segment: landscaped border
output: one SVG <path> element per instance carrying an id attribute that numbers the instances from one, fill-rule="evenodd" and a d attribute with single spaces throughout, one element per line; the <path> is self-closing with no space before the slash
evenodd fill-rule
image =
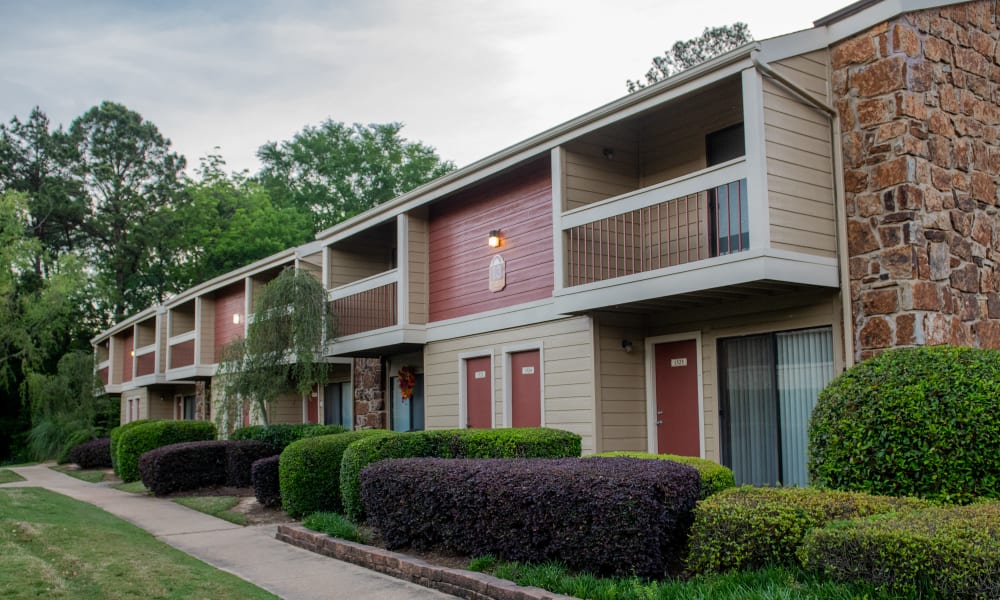
<path id="1" fill-rule="evenodd" d="M 510 581 L 475 572 L 438 566 L 404 554 L 336 538 L 310 530 L 298 524 L 278 524 L 276 539 L 313 552 L 357 565 L 426 587 L 438 590 L 468 600 L 574 600 L 570 597 L 553 593 L 539 588 L 520 586 Z"/>

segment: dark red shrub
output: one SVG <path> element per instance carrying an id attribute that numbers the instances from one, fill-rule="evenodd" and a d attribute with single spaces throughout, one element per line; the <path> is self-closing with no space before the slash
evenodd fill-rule
<path id="1" fill-rule="evenodd" d="M 180 491 L 220 485 L 224 485 L 226 481 L 227 447 L 230 443 L 226 441 L 196 441 L 168 445 L 143 453 L 139 460 L 139 469 L 140 477 L 145 487 L 158 496 Z"/>
<path id="2" fill-rule="evenodd" d="M 270 507 L 276 507 L 281 506 L 281 500 L 279 478 L 279 455 L 256 460 L 252 465 L 252 483 L 257 501 L 262 505 Z"/>
<path id="3" fill-rule="evenodd" d="M 539 562 L 557 559 L 571 568 L 603 574 L 659 577 L 679 565 L 694 506 L 700 495 L 700 476 L 695 468 L 674 462 L 625 458 L 581 459 L 454 459 L 417 458 L 383 460 L 361 471 L 361 496 L 371 525 L 377 527 L 389 548 L 438 546 L 470 556 L 492 554 L 504 560 Z"/>
<path id="4" fill-rule="evenodd" d="M 75 463 L 82 469 L 111 468 L 110 438 L 100 438 L 87 441 L 77 445 L 72 448 L 69 453 L 69 462 Z"/>
<path id="5" fill-rule="evenodd" d="M 270 443 L 253 440 L 229 440 L 227 444 L 226 461 L 227 485 L 235 487 L 248 487 L 252 485 L 251 470 L 252 464 L 259 459 L 277 455 L 274 448 Z"/>

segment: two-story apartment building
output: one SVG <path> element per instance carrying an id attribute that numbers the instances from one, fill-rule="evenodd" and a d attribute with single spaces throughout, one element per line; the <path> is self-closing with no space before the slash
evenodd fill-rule
<path id="1" fill-rule="evenodd" d="M 286 398 L 286 418 L 399 429 L 546 425 L 580 433 L 587 451 L 642 450 L 704 456 L 731 465 L 741 482 L 805 484 L 806 426 L 819 390 L 844 367 L 889 347 L 945 343 L 1000 347 L 1000 232 L 996 185 L 1000 170 L 1000 77 L 998 11 L 990 1 L 962 3 L 859 1 L 801 31 L 744 46 L 535 136 L 318 234 L 315 241 L 196 287 L 99 335 L 94 341 L 109 391 L 122 393 L 123 418 L 205 416 L 204 383 L 212 378 L 218 343 L 240 334 L 236 314 L 251 310 L 253 289 L 286 264 L 308 269 L 322 279 L 338 319 L 338 334 L 328 342 L 327 355 L 345 365 L 315 398 Z"/>

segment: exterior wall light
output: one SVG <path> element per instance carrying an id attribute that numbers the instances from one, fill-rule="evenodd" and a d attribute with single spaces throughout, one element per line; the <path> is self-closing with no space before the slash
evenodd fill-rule
<path id="1" fill-rule="evenodd" d="M 623 339 L 621 343 L 622 348 L 625 353 L 631 353 L 633 350 L 633 345 L 632 341 L 627 339 Z"/>
<path id="2" fill-rule="evenodd" d="M 492 248 L 496 248 L 500 246 L 502 242 L 499 229 L 489 231 L 488 246 Z"/>
<path id="3" fill-rule="evenodd" d="M 240 324 L 241 320 L 240 315 L 239 313 L 234 313 L 232 316 L 232 320 L 233 324 Z"/>
<path id="4" fill-rule="evenodd" d="M 135 352 L 134 350 L 130 350 L 130 356 L 133 357 L 135 356 Z"/>

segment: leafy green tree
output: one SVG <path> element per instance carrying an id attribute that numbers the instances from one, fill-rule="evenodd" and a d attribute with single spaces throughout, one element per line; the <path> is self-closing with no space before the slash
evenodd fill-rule
<path id="1" fill-rule="evenodd" d="M 236 416 L 241 402 L 248 401 L 265 425 L 269 424 L 270 409 L 281 393 L 294 389 L 301 394 L 309 393 L 312 387 L 326 383 L 328 370 L 323 358 L 324 344 L 328 334 L 332 334 L 330 306 L 323 284 L 305 271 L 286 269 L 263 288 L 255 302 L 255 311 L 249 323 L 246 338 L 231 343 L 224 348 L 217 372 L 219 378 L 217 404 L 213 411 L 220 429 L 239 421 Z"/>
<path id="2" fill-rule="evenodd" d="M 182 196 L 181 172 L 186 164 L 184 158 L 170 151 L 170 141 L 162 136 L 156 126 L 121 104 L 106 101 L 89 110 L 70 124 L 69 133 L 79 153 L 75 166 L 90 205 L 90 213 L 84 225 L 89 243 L 87 250 L 93 261 L 99 292 L 100 308 L 113 322 L 162 300 L 166 294 L 179 288 L 166 278 L 177 252 L 171 236 L 175 233 L 171 210 Z"/>
<path id="3" fill-rule="evenodd" d="M 627 80 L 628 93 L 632 93 L 675 74 L 751 42 L 753 38 L 746 23 L 737 22 L 728 26 L 706 28 L 700 36 L 684 41 L 677 41 L 661 56 L 657 56 L 652 59 L 652 66 L 645 75 L 645 82 L 638 80 Z"/>
<path id="4" fill-rule="evenodd" d="M 312 224 L 311 214 L 289 207 L 276 206 L 268 190 L 242 173 L 226 174 L 224 161 L 217 154 L 202 158 L 198 180 L 188 182 L 186 186 L 187 197 L 183 205 L 177 208 L 173 217 L 177 222 L 178 252 L 184 259 L 178 261 L 169 276 L 175 285 L 184 289 L 291 247 L 307 242 L 311 238 Z"/>
<path id="5" fill-rule="evenodd" d="M 258 155 L 263 165 L 258 177 L 276 200 L 307 210 L 314 216 L 313 233 L 380 204 L 453 170 L 455 166 L 451 161 L 442 161 L 433 148 L 418 142 L 410 142 L 400 136 L 401 123 L 350 125 L 327 119 L 317 127 L 307 126 L 290 140 L 279 143 L 270 142 L 259 148 Z"/>

